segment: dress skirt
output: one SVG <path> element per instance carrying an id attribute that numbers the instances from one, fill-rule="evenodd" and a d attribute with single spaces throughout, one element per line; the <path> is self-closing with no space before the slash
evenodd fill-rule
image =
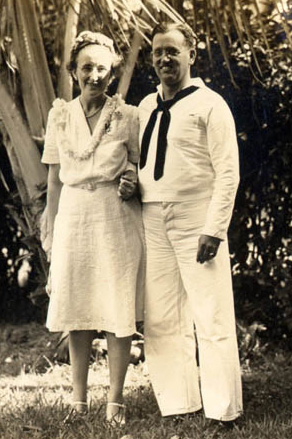
<path id="1" fill-rule="evenodd" d="M 64 185 L 61 192 L 58 213 L 55 220 L 51 262 L 51 292 L 47 320 L 47 326 L 50 331 L 95 330 L 102 330 L 114 333 L 118 338 L 132 335 L 136 329 L 135 322 L 143 319 L 143 303 L 145 270 L 144 237 L 140 204 L 136 197 L 124 202 L 117 194 L 118 183 L 114 182 L 97 183 L 95 190 L 87 190 L 83 188 Z"/>

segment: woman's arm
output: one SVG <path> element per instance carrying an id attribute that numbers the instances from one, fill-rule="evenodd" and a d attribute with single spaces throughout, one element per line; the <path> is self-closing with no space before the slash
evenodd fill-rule
<path id="1" fill-rule="evenodd" d="M 63 185 L 59 178 L 60 164 L 51 164 L 49 167 L 48 181 L 47 196 L 47 222 L 48 228 L 47 233 L 48 231 L 49 248 L 47 253 L 48 259 L 50 262 L 51 253 L 51 249 L 53 237 L 54 224 L 56 215 L 58 211 L 59 201 L 61 190 Z"/>

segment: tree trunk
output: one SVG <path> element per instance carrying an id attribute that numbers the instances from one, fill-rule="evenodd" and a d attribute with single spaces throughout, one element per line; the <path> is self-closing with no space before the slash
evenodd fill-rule
<path id="1" fill-rule="evenodd" d="M 123 99 L 126 98 L 133 72 L 143 38 L 139 32 L 135 31 L 132 42 L 131 46 L 123 74 L 119 82 L 118 88 L 117 92 L 122 95 Z"/>
<path id="2" fill-rule="evenodd" d="M 66 68 L 68 62 L 70 57 L 70 50 L 72 46 L 77 33 L 77 28 L 79 19 L 81 0 L 72 0 L 69 5 L 64 42 L 64 47 L 63 52 L 62 63 L 60 69 L 59 81 L 58 88 L 58 93 L 59 97 L 64 99 L 68 101 L 72 99 L 72 81 Z"/>

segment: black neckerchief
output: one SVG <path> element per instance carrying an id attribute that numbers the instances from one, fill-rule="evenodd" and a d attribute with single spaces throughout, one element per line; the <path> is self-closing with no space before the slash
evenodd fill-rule
<path id="1" fill-rule="evenodd" d="M 190 86 L 176 93 L 173 99 L 163 101 L 158 93 L 157 98 L 157 107 L 152 112 L 144 132 L 142 139 L 140 161 L 139 166 L 142 170 L 146 165 L 150 141 L 157 118 L 158 112 L 163 111 L 161 118 L 159 128 L 157 143 L 157 148 L 154 172 L 154 180 L 158 180 L 162 177 L 164 170 L 164 166 L 167 143 L 167 137 L 171 116 L 169 109 L 178 101 L 197 90 L 199 88 L 195 86 Z"/>

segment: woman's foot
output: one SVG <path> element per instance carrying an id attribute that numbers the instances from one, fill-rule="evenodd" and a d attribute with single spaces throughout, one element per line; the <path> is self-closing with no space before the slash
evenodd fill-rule
<path id="1" fill-rule="evenodd" d="M 74 402 L 72 407 L 71 409 L 63 421 L 64 424 L 67 425 L 77 422 L 83 418 L 88 414 L 88 404 L 85 402 L 79 401 L 75 401 L 77 402 Z"/>
<path id="2" fill-rule="evenodd" d="M 117 427 L 125 425 L 126 421 L 125 418 L 125 414 L 126 408 L 124 404 L 112 402 L 108 402 L 107 404 L 106 413 L 106 421 L 113 427 Z"/>

